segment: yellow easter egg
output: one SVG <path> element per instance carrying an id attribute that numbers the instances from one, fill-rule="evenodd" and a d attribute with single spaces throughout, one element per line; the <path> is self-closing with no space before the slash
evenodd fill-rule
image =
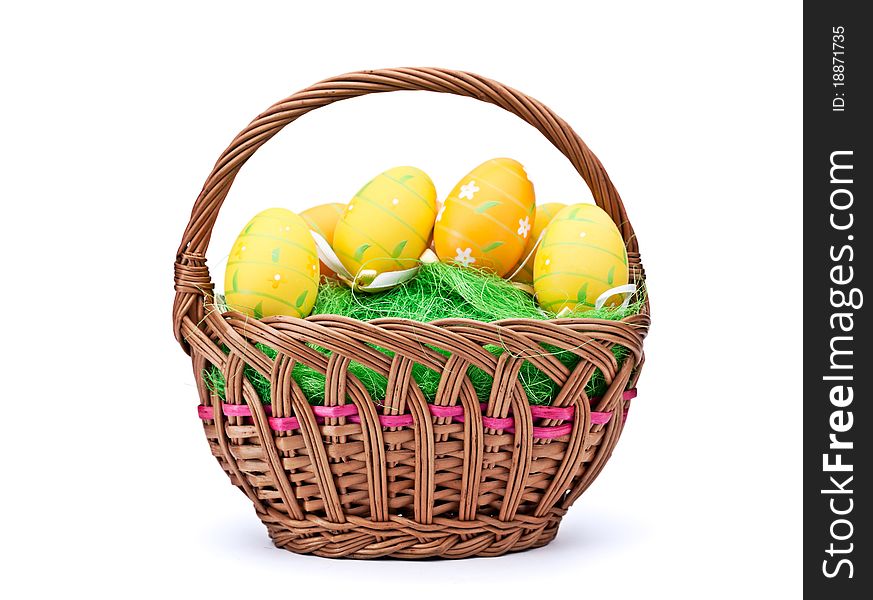
<path id="1" fill-rule="evenodd" d="M 314 206 L 301 212 L 300 215 L 312 231 L 316 232 L 320 235 L 330 244 L 332 242 L 336 226 L 346 206 L 340 203 L 329 203 L 320 205 Z M 320 260 L 320 272 L 322 276 L 332 277 L 336 274 L 322 262 Z"/>
<path id="2" fill-rule="evenodd" d="M 378 175 L 359 190 L 346 207 L 337 224 L 333 237 L 333 249 L 339 259 L 354 277 L 362 270 L 374 270 L 378 273 L 408 269 L 416 266 L 421 255 L 428 246 L 436 212 L 436 193 L 433 182 L 427 174 L 415 167 L 403 166 L 390 169 Z"/>
<path id="3" fill-rule="evenodd" d="M 225 273 L 225 296 L 228 307 L 257 318 L 276 315 L 307 316 L 311 311 L 316 299 L 319 276 L 319 262 L 314 241 L 304 220 L 292 211 L 281 208 L 270 208 L 255 215 L 242 231 L 233 245 Z"/>
<path id="4" fill-rule="evenodd" d="M 440 210 L 434 229 L 434 250 L 442 261 L 490 269 L 503 277 L 517 264 L 532 233 L 535 200 L 533 186 L 521 164 L 509 158 L 495 158 L 487 161 L 474 169 L 454 187 Z"/>
<path id="5" fill-rule="evenodd" d="M 607 213 L 594 204 L 576 204 L 562 208 L 549 224 L 535 256 L 533 271 L 533 284 L 539 304 L 548 311 L 558 313 L 566 307 L 575 312 L 593 310 L 596 299 L 607 290 L 628 283 L 628 271 L 627 254 L 624 242 L 618 229 Z M 621 302 L 621 296 L 613 296 L 607 300 L 606 306 L 614 306 Z"/>
<path id="6" fill-rule="evenodd" d="M 534 247 L 542 232 L 560 210 L 566 206 L 564 203 L 548 203 L 535 206 L 535 216 L 533 229 L 528 237 L 526 245 L 519 262 L 524 260 L 529 257 L 520 270 L 518 264 L 511 270 L 518 272 L 510 279 L 520 283 L 531 284 L 533 280 L 533 269 L 534 255 L 532 254 Z"/>

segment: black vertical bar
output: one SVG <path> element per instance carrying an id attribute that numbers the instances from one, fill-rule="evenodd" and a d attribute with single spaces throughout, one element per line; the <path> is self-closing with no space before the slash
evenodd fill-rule
<path id="1" fill-rule="evenodd" d="M 873 119 L 871 97 L 873 20 L 863 18 L 861 12 L 870 13 L 868 4 L 821 0 L 804 3 L 804 150 L 803 154 L 804 202 L 803 296 L 804 308 L 804 586 L 810 597 L 842 599 L 873 598 L 869 524 L 870 496 L 860 490 L 869 489 L 873 480 L 869 457 L 873 452 L 870 419 L 871 340 L 867 302 L 873 302 L 873 296 L 867 296 L 873 271 L 869 261 L 873 224 L 869 208 L 871 201 L 870 123 Z"/>

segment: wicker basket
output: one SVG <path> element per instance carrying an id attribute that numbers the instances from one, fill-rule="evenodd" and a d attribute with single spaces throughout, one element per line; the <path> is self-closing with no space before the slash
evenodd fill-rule
<path id="1" fill-rule="evenodd" d="M 618 439 L 643 361 L 643 343 L 650 322 L 648 304 L 640 314 L 618 321 L 592 319 L 508 320 L 489 324 L 460 319 L 421 323 L 394 318 L 362 322 L 336 316 L 248 318 L 238 313 L 207 310 L 214 289 L 204 258 L 217 214 L 239 169 L 258 148 L 288 124 L 315 108 L 370 93 L 411 90 L 451 93 L 495 104 L 531 123 L 568 158 L 591 189 L 597 204 L 611 215 L 626 241 L 632 280 L 640 287 L 645 279 L 635 237 L 618 194 L 598 159 L 564 121 L 536 100 L 482 76 L 428 67 L 356 72 L 320 82 L 273 105 L 244 129 L 217 161 L 196 202 L 176 256 L 173 318 L 175 337 L 191 358 L 200 398 L 199 412 L 211 451 L 234 484 L 248 496 L 277 547 L 329 557 L 369 558 L 387 556 L 402 558 L 492 556 L 545 545 L 555 537 L 562 515 L 600 473 Z M 561 386 L 550 407 L 530 407 L 516 373 L 527 359 Z M 297 361 L 326 374 L 324 406 L 310 406 L 290 374 Z M 374 404 L 363 385 L 347 369 L 352 359 L 388 378 L 386 401 Z M 428 403 L 410 373 L 415 362 L 442 373 L 435 401 Z M 271 379 L 272 405 L 263 406 L 242 371 L 247 364 Z M 488 404 L 481 404 L 466 373 L 471 364 L 494 376 Z M 200 374 L 212 364 L 220 368 L 227 382 L 224 402 L 207 389 Z M 541 343 L 573 351 L 581 359 L 572 370 L 542 350 Z M 584 388 L 595 369 L 601 370 L 609 387 L 601 398 L 588 398 Z M 618 343 L 630 351 L 620 366 L 609 349 Z M 255 348 L 258 341 L 279 351 L 274 361 Z M 482 348 L 495 344 L 508 349 L 498 357 Z M 307 343 L 331 350 L 329 357 L 314 350 Z M 394 352 L 393 358 L 374 349 L 372 345 Z M 450 352 L 449 358 L 426 345 Z"/>

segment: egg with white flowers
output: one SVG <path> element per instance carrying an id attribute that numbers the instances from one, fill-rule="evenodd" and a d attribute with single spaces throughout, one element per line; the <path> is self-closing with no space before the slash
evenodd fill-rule
<path id="1" fill-rule="evenodd" d="M 502 276 L 507 274 L 519 261 L 532 233 L 535 199 L 533 186 L 521 164 L 510 158 L 495 158 L 482 163 L 460 180 L 448 196 L 438 214 L 434 229 L 434 250 L 441 261 L 490 270 Z"/>
<path id="2" fill-rule="evenodd" d="M 629 277 L 626 247 L 618 228 L 607 213 L 595 205 L 582 203 L 564 207 L 550 222 L 535 255 L 533 274 L 533 284 L 539 304 L 545 309 L 556 314 L 565 309 L 575 312 L 582 312 L 594 309 L 595 301 L 607 290 L 627 284 Z M 614 295 L 607 299 L 605 306 L 616 306 L 623 301 L 622 295 Z"/>
<path id="3" fill-rule="evenodd" d="M 319 261 L 314 240 L 305 221 L 292 211 L 282 208 L 270 208 L 255 215 L 242 230 L 232 247 L 225 271 L 225 299 L 228 307 L 256 318 L 278 315 L 301 317 L 309 315 L 316 300 L 319 277 Z"/>
<path id="4" fill-rule="evenodd" d="M 429 176 L 421 170 L 410 166 L 403 166 L 390 169 L 376 176 L 360 189 L 347 205 L 336 226 L 333 236 L 332 247 L 339 260 L 352 275 L 356 276 L 364 270 L 371 270 L 380 273 L 409 269 L 419 264 L 419 259 L 429 245 L 436 212 L 436 190 Z"/>

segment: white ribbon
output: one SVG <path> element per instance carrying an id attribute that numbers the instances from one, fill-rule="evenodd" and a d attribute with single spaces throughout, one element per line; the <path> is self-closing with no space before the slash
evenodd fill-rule
<path id="1" fill-rule="evenodd" d="M 618 286 L 605 291 L 595 300 L 595 309 L 599 309 L 602 308 L 608 298 L 614 295 L 620 294 L 624 294 L 625 298 L 619 308 L 623 309 L 628 307 L 631 298 L 636 290 L 636 284 L 625 284 L 627 285 Z"/>
<path id="2" fill-rule="evenodd" d="M 355 275 L 351 274 L 339 259 L 326 239 L 315 231 L 310 231 L 316 244 L 319 259 L 332 270 L 346 283 L 350 285 L 353 289 L 368 292 L 376 292 L 390 289 L 413 278 L 417 273 L 420 266 L 398 271 L 390 271 L 382 273 L 377 273 L 373 270 L 362 269 Z M 424 262 L 428 261 L 428 250 L 421 256 Z"/>

